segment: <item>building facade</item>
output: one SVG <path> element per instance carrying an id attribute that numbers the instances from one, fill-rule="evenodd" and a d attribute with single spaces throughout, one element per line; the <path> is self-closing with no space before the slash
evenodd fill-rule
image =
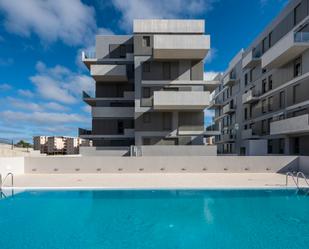
<path id="1" fill-rule="evenodd" d="M 38 150 L 43 154 L 54 155 L 58 155 L 56 154 L 62 155 L 79 154 L 79 150 L 80 146 L 84 146 L 87 147 L 92 146 L 92 142 L 90 140 L 84 139 L 77 137 L 53 136 L 34 136 L 33 139 L 34 150 Z"/>
<path id="2" fill-rule="evenodd" d="M 294 0 L 289 2 L 284 9 L 251 44 L 248 48 L 239 52 L 231 61 L 228 68 L 222 76 L 220 85 L 216 90 L 212 97 L 210 108 L 215 110 L 214 124 L 219 127 L 221 134 L 215 138 L 219 153 L 246 155 L 289 154 L 309 155 L 309 20 L 309 0 Z"/>
<path id="3" fill-rule="evenodd" d="M 92 139 L 94 146 L 117 147 L 125 146 L 162 145 L 204 145 L 204 110 L 209 104 L 209 95 L 219 84 L 215 81 L 205 81 L 203 77 L 204 73 L 204 60 L 210 48 L 210 36 L 205 34 L 205 25 L 203 20 L 134 20 L 133 29 L 133 35 L 119 36 L 96 36 L 96 53 L 83 52 L 83 61 L 90 71 L 91 76 L 95 79 L 96 88 L 94 98 L 84 92 L 84 101 L 91 106 L 92 114 L 92 130 L 80 129 L 80 137 Z"/>

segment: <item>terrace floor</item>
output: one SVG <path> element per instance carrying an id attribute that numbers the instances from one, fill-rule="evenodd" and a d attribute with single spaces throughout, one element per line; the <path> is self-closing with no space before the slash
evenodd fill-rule
<path id="1" fill-rule="evenodd" d="M 29 189 L 34 188 L 88 188 L 117 189 L 182 189 L 213 188 L 280 188 L 285 187 L 286 176 L 284 174 L 268 173 L 206 173 L 202 174 L 192 173 L 168 173 L 164 174 L 160 173 L 155 174 L 143 173 L 137 174 L 132 173 L 128 174 L 32 174 L 14 175 L 14 186 L 16 189 L 21 188 L 25 188 Z M 289 176 L 289 187 L 295 187 L 295 185 Z M 301 186 L 306 186 L 304 181 L 302 178 L 300 181 Z M 5 184 L 4 188 L 10 184 L 9 178 Z"/>

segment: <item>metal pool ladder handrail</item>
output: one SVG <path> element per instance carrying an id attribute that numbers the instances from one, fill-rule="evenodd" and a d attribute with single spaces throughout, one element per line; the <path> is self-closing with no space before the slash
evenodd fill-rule
<path id="1" fill-rule="evenodd" d="M 299 184 L 299 177 L 301 176 L 305 181 L 308 186 L 309 186 L 309 181 L 308 183 L 307 178 L 303 172 L 297 172 L 297 176 L 296 174 L 297 180 L 297 184 Z"/>
<path id="2" fill-rule="evenodd" d="M 11 187 L 15 186 L 14 185 L 14 177 L 13 173 L 9 172 L 4 178 L 2 181 L 2 176 L 0 173 L 0 190 L 1 190 L 6 180 L 10 175 L 11 177 Z"/>
<path id="3" fill-rule="evenodd" d="M 291 172 L 287 172 L 286 175 L 286 186 L 288 186 L 288 177 L 291 176 L 293 181 L 299 190 L 299 178 L 300 176 L 303 177 L 307 185 L 309 186 L 309 181 L 308 183 L 307 178 L 304 173 L 299 171 L 299 172 L 296 173 L 296 179 L 295 181 L 295 177 L 293 173 Z"/>

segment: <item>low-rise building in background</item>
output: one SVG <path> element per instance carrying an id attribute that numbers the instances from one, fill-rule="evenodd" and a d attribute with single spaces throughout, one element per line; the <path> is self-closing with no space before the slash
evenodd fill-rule
<path id="1" fill-rule="evenodd" d="M 34 150 L 40 150 L 41 154 L 56 155 L 62 155 L 79 154 L 79 147 L 82 146 L 92 146 L 92 142 L 89 140 L 75 137 L 55 136 L 35 136 L 33 138 Z"/>

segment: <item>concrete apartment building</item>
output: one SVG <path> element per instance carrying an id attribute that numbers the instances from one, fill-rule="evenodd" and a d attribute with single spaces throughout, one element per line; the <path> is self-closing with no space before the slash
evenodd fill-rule
<path id="1" fill-rule="evenodd" d="M 96 83 L 95 97 L 91 97 L 88 93 L 84 93 L 83 99 L 92 108 L 92 130 L 80 129 L 80 137 L 92 139 L 94 146 L 99 147 L 148 146 L 161 145 L 204 145 L 205 130 L 204 125 L 204 110 L 209 104 L 209 94 L 219 85 L 219 81 L 207 81 L 203 80 L 204 70 L 204 60 L 210 48 L 210 36 L 205 34 L 205 25 L 203 20 L 134 20 L 133 29 L 133 35 L 96 36 L 96 48 L 95 53 L 83 52 L 82 59 Z"/>
<path id="2" fill-rule="evenodd" d="M 79 154 L 79 147 L 82 146 L 90 146 L 93 144 L 88 140 L 74 137 L 54 136 L 34 136 L 33 138 L 34 150 L 38 150 L 43 154 L 54 155 L 58 154 L 63 155 L 68 154 L 66 155 L 75 154 Z"/>
<path id="3" fill-rule="evenodd" d="M 309 155 L 309 20 L 309 0 L 295 0 L 289 2 L 284 9 L 251 44 L 248 48 L 239 52 L 231 61 L 228 68 L 221 78 L 221 85 L 217 88 L 211 101 L 210 108 L 215 110 L 214 124 L 221 130 L 221 135 L 215 137 L 219 153 L 236 154 L 242 155 L 291 154 Z"/>

